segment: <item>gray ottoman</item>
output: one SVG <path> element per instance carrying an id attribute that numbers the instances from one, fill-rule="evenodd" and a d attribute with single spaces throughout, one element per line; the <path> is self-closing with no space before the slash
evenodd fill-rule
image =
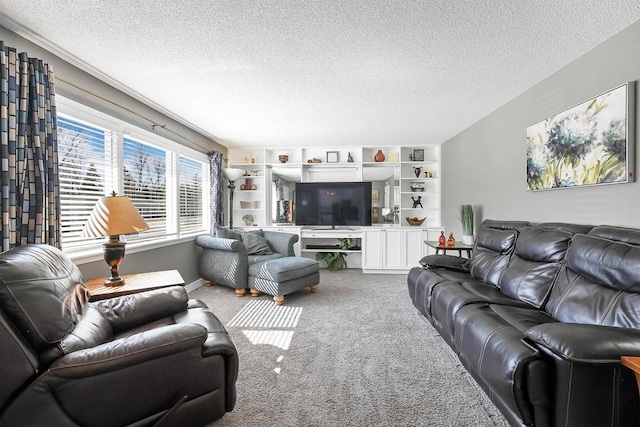
<path id="1" fill-rule="evenodd" d="M 248 271 L 248 282 L 252 296 L 258 296 L 260 292 L 275 296 L 274 300 L 277 305 L 281 305 L 284 300 L 284 295 L 300 290 L 306 287 L 310 287 L 311 292 L 316 292 L 319 281 L 319 266 L 318 262 L 307 258 L 299 257 L 283 257 L 250 265 Z"/>

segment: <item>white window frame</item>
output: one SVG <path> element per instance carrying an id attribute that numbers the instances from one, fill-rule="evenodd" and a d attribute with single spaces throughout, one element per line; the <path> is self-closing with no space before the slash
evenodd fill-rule
<path id="1" fill-rule="evenodd" d="M 117 136 L 116 156 L 117 164 L 113 170 L 116 177 L 117 189 L 118 194 L 124 194 L 123 170 L 124 164 L 124 156 L 123 149 L 125 136 L 153 145 L 168 152 L 167 171 L 167 235 L 155 239 L 137 242 L 143 236 L 123 236 L 123 240 L 128 241 L 127 252 L 129 254 L 172 245 L 183 242 L 194 240 L 196 236 L 209 233 L 210 215 L 210 183 L 208 167 L 203 168 L 204 173 L 202 190 L 203 218 L 202 229 L 181 233 L 179 229 L 179 198 L 178 159 L 181 155 L 208 165 L 208 159 L 207 154 L 197 151 L 173 141 L 96 110 L 80 103 L 56 94 L 56 106 L 59 113 L 115 132 Z M 97 240 L 95 248 L 62 250 L 78 265 L 104 259 L 101 245 Z"/>

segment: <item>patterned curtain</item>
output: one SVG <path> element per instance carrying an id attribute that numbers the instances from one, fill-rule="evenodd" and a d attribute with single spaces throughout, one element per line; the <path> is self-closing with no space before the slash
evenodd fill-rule
<path id="1" fill-rule="evenodd" d="M 45 243 L 60 248 L 60 209 L 58 175 L 56 111 L 54 89 L 54 76 L 51 67 L 37 59 L 28 57 L 26 53 L 17 53 L 16 49 L 7 47 L 0 40 L 0 208 L 1 220 L 0 239 L 2 252 L 21 245 Z"/>
<path id="2" fill-rule="evenodd" d="M 215 225 L 223 225 L 223 190 L 222 167 L 223 153 L 218 151 L 213 151 L 208 154 L 210 167 L 210 175 L 211 183 L 210 187 L 211 195 L 210 199 L 211 219 L 211 227 L 210 234 L 215 235 Z"/>

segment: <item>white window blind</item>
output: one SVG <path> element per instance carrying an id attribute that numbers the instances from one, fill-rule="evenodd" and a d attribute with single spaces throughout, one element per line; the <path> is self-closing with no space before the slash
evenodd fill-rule
<path id="1" fill-rule="evenodd" d="M 178 164 L 179 172 L 179 227 L 182 232 L 188 232 L 199 231 L 205 228 L 203 213 L 205 209 L 204 203 L 203 184 L 207 175 L 204 163 L 180 155 Z"/>
<path id="2" fill-rule="evenodd" d="M 167 235 L 167 173 L 168 153 L 164 150 L 128 137 L 124 137 L 124 146 L 123 150 L 124 166 L 123 176 L 124 194 L 129 197 L 151 229 L 147 231 L 141 236 L 145 239 Z"/>
<path id="3" fill-rule="evenodd" d="M 91 213 L 98 199 L 111 191 L 118 189 L 113 172 L 113 158 L 116 136 L 113 132 L 63 115 L 58 115 L 57 121 L 58 127 L 58 141 L 62 242 L 63 247 L 80 247 L 87 244 L 94 244 L 92 239 L 83 238 L 81 234 L 84 225 Z"/>

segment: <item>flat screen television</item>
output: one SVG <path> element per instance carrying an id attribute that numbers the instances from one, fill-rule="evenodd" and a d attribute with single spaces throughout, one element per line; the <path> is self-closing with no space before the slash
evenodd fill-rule
<path id="1" fill-rule="evenodd" d="M 372 187 L 371 182 L 316 182 L 314 183 L 295 183 L 295 224 L 306 226 L 347 226 L 371 226 L 371 207 Z"/>

